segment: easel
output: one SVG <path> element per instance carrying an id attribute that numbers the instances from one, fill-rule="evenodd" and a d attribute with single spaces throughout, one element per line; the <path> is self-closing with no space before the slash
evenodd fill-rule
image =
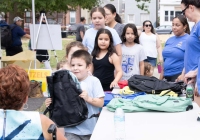
<path id="1" fill-rule="evenodd" d="M 43 17 L 44 18 L 46 22 L 46 27 L 47 25 L 48 33 L 51 41 L 52 47 L 53 52 L 54 50 L 54 55 L 57 61 L 58 64 L 58 60 L 56 52 L 53 45 L 52 38 L 50 32 L 48 23 L 47 19 L 45 15 L 45 13 L 41 13 L 39 25 L 38 31 L 37 32 L 35 44 L 37 44 L 35 46 L 37 47 L 32 49 L 37 49 L 38 39 L 39 35 L 42 22 Z M 37 60 L 36 56 L 49 56 L 49 59 L 46 61 L 49 61 L 50 57 L 50 55 L 37 55 L 36 53 L 35 58 L 35 70 L 36 68 L 36 58 Z"/>

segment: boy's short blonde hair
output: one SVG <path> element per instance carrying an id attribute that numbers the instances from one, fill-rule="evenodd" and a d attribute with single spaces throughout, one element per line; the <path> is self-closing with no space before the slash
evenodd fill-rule
<path id="1" fill-rule="evenodd" d="M 61 60 L 61 61 L 57 63 L 57 68 L 56 66 L 57 70 L 58 70 L 62 68 L 63 68 L 63 65 L 68 62 L 65 60 Z"/>

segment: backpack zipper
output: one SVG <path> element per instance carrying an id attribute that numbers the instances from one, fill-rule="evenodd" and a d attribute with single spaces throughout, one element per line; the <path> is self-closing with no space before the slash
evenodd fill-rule
<path id="1" fill-rule="evenodd" d="M 6 123 L 6 110 L 4 110 L 4 119 L 3 132 L 3 140 L 5 139 L 5 135 Z"/>

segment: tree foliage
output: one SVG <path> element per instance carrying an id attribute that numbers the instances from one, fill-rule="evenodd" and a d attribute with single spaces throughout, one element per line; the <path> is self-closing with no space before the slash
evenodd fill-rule
<path id="1" fill-rule="evenodd" d="M 35 11 L 38 12 L 41 10 L 45 10 L 47 12 L 66 12 L 67 10 L 76 9 L 77 6 L 82 6 L 80 7 L 90 9 L 93 7 L 99 4 L 99 0 L 35 0 Z M 31 10 L 32 8 L 32 0 L 0 0 L 0 11 L 9 12 L 13 12 L 23 13 L 25 9 L 27 9 Z M 13 11 L 16 10 L 18 11 Z"/>
<path id="2" fill-rule="evenodd" d="M 149 12 L 148 7 L 146 4 L 146 3 L 150 3 L 152 1 L 150 0 L 134 0 L 138 3 L 137 6 L 138 8 L 145 11 Z"/>

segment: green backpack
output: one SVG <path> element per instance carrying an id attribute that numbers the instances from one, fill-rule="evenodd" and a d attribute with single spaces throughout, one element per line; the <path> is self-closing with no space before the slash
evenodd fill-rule
<path id="1" fill-rule="evenodd" d="M 116 98 L 112 99 L 107 106 L 108 110 L 113 112 L 119 107 L 123 109 L 125 113 L 132 112 L 138 112 L 155 111 L 174 112 L 182 112 L 187 111 L 191 109 L 193 109 L 192 101 L 190 98 L 180 97 L 161 96 L 157 95 L 153 95 L 149 94 L 150 95 L 143 95 L 135 97 L 133 100 L 128 99 L 124 99 Z"/>

